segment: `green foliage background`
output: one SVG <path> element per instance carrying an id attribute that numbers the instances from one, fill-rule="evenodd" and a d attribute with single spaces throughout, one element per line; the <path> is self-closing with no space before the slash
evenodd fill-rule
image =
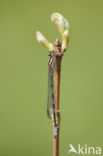
<path id="1" fill-rule="evenodd" d="M 103 0 L 65 0 L 61 1 L 33 0 L 1 0 L 0 3 L 0 156 L 38 156 L 42 155 L 47 156 L 52 156 L 52 122 L 49 121 L 46 114 L 47 92 L 47 80 L 48 72 L 47 68 L 48 60 L 48 51 L 44 48 L 36 41 L 35 34 L 36 30 L 40 30 L 48 39 L 50 42 L 54 42 L 56 38 L 62 39 L 55 27 L 50 21 L 50 17 L 53 12 L 59 12 L 64 15 L 64 17 L 68 19 L 70 23 L 70 40 L 69 47 L 62 61 L 61 94 L 60 100 L 61 116 L 60 147 L 60 156 L 67 156 L 70 143 L 76 147 L 78 144 L 92 146 L 103 146 Z"/>

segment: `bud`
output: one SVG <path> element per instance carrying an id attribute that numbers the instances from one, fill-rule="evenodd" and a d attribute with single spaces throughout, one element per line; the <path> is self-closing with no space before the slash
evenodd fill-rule
<path id="1" fill-rule="evenodd" d="M 38 31 L 36 33 L 36 37 L 39 42 L 44 46 L 47 48 L 48 48 L 49 51 L 54 51 L 55 49 L 53 45 L 54 44 L 49 43 L 43 35 Z"/>
<path id="2" fill-rule="evenodd" d="M 64 20 L 65 26 L 65 30 L 68 30 L 69 28 L 69 23 L 65 18 Z"/>
<path id="3" fill-rule="evenodd" d="M 53 13 L 51 16 L 51 21 L 54 22 L 61 35 L 63 35 L 64 31 L 67 30 L 68 30 L 69 26 L 69 24 L 67 20 L 59 13 Z"/>
<path id="4" fill-rule="evenodd" d="M 62 52 L 65 52 L 66 48 L 67 49 L 69 38 L 69 31 L 67 30 L 65 30 L 62 37 Z"/>

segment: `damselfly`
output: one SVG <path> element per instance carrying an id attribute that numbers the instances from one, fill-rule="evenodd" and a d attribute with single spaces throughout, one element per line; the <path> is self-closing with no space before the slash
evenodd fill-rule
<path id="1" fill-rule="evenodd" d="M 54 137 L 57 137 L 57 130 L 56 121 L 55 106 L 54 91 L 54 78 L 55 64 L 55 53 L 54 52 L 50 52 L 49 54 L 50 58 L 48 65 L 48 94 L 47 109 L 47 114 L 49 118 L 53 118 Z"/>

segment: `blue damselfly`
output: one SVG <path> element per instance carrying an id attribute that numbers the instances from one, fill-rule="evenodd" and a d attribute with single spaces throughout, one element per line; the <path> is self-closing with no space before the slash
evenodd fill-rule
<path id="1" fill-rule="evenodd" d="M 54 89 L 54 79 L 55 65 L 55 53 L 54 52 L 50 52 L 49 54 L 50 58 L 48 65 L 48 94 L 47 109 L 47 113 L 48 117 L 53 119 L 53 122 L 54 134 L 55 139 L 57 136 L 57 129 L 56 120 L 55 105 Z"/>

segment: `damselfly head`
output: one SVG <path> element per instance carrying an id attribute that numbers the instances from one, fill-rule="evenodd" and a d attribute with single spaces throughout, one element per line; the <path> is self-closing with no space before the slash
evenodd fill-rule
<path id="1" fill-rule="evenodd" d="M 51 52 L 48 52 L 48 56 L 51 56 Z"/>
<path id="2" fill-rule="evenodd" d="M 57 54 L 53 51 L 52 52 L 48 52 L 48 56 L 53 57 Z"/>

